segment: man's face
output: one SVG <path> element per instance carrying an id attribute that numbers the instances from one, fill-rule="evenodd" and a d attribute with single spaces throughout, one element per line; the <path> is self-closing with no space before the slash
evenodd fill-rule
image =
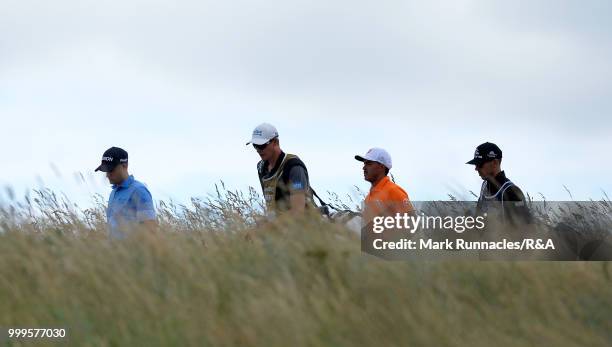
<path id="1" fill-rule="evenodd" d="M 111 184 L 116 185 L 121 184 L 123 181 L 125 176 L 123 172 L 127 171 L 127 165 L 123 164 L 120 164 L 115 167 L 112 171 L 106 173 L 106 176 Z"/>
<path id="2" fill-rule="evenodd" d="M 273 139 L 262 145 L 253 145 L 255 149 L 259 155 L 261 159 L 265 161 L 269 161 L 273 157 L 274 151 L 274 147 L 278 145 L 276 139 Z"/>
<path id="3" fill-rule="evenodd" d="M 363 167 L 364 177 L 366 181 L 372 183 L 376 181 L 381 177 L 385 175 L 385 167 L 381 164 L 377 162 L 373 161 L 365 160 Z"/>
<path id="4" fill-rule="evenodd" d="M 488 177 L 495 177 L 497 173 L 497 169 L 499 166 L 499 164 L 497 160 L 492 160 L 487 162 L 475 165 L 475 169 L 483 180 L 487 178 Z"/>

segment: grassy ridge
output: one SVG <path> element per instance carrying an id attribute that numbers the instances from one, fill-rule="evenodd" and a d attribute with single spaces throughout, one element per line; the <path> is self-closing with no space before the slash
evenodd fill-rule
<path id="1" fill-rule="evenodd" d="M 612 270 L 607 263 L 458 262 L 454 263 L 384 262 L 361 254 L 358 239 L 337 226 L 322 222 L 285 223 L 231 232 L 172 232 L 172 228 L 156 235 L 140 234 L 121 242 L 110 242 L 101 230 L 71 234 L 58 232 L 26 233 L 16 229 L 0 235 L 0 327 L 68 327 L 69 341 L 76 345 L 106 346 L 112 345 L 311 346 L 465 346 L 517 346 L 609 346 L 612 339 Z"/>

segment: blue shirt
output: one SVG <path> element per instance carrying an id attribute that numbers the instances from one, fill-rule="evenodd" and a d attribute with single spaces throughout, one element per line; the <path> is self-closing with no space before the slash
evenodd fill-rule
<path id="1" fill-rule="evenodd" d="M 151 194 L 147 188 L 143 183 L 136 181 L 131 174 L 124 182 L 119 185 L 113 185 L 113 189 L 110 195 L 107 210 L 107 219 L 109 230 L 110 238 L 124 238 L 130 226 L 149 220 L 156 220 L 156 214 Z"/>

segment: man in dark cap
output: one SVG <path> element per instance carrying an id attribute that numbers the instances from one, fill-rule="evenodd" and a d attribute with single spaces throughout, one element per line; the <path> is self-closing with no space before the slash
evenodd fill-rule
<path id="1" fill-rule="evenodd" d="M 128 232 L 139 226 L 143 226 L 149 230 L 156 230 L 157 226 L 157 220 L 151 193 L 144 184 L 134 179 L 134 177 L 128 173 L 128 153 L 123 149 L 116 147 L 112 147 L 103 153 L 101 165 L 95 171 L 101 171 L 106 173 L 106 176 L 112 185 L 112 191 L 109 198 L 107 212 L 107 220 L 109 228 L 109 234 L 111 238 L 120 239 L 125 237 Z"/>
<path id="2" fill-rule="evenodd" d="M 475 169 L 483 180 L 480 195 L 478 200 L 477 209 L 482 212 L 489 210 L 491 206 L 497 206 L 500 210 L 502 219 L 506 222 L 509 218 L 511 222 L 519 221 L 513 216 L 518 215 L 523 222 L 530 222 L 531 218 L 525 197 L 521 189 L 506 177 L 505 172 L 501 169 L 502 153 L 501 149 L 493 143 L 487 142 L 477 146 L 473 159 L 466 164 L 475 165 Z"/>

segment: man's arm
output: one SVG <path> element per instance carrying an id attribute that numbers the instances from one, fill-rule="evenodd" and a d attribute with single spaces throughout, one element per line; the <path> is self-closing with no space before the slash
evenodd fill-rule
<path id="1" fill-rule="evenodd" d="M 290 194 L 290 203 L 291 207 L 290 210 L 292 214 L 296 215 L 300 215 L 304 213 L 306 204 L 306 196 L 304 192 L 295 192 Z"/>
<path id="2" fill-rule="evenodd" d="M 138 222 L 142 224 L 146 230 L 151 231 L 157 231 L 158 223 L 151 193 L 145 187 L 141 187 L 136 190 L 133 197 L 135 202 L 137 218 Z"/>
<path id="3" fill-rule="evenodd" d="M 405 213 L 409 214 L 414 215 L 416 212 L 407 194 L 400 191 L 394 191 L 390 197 L 390 205 L 389 207 L 394 216 L 396 213 Z"/>
<path id="4" fill-rule="evenodd" d="M 307 176 L 305 169 L 301 166 L 295 166 L 290 170 L 289 175 L 288 185 L 290 196 L 290 212 L 295 215 L 300 215 L 304 213 L 306 205 L 306 192 L 309 188 L 309 184 Z"/>
<path id="5" fill-rule="evenodd" d="M 531 224 L 533 220 L 525 196 L 522 191 L 517 185 L 513 185 L 504 192 L 502 199 L 505 203 L 503 204 L 505 212 L 511 224 Z"/>

